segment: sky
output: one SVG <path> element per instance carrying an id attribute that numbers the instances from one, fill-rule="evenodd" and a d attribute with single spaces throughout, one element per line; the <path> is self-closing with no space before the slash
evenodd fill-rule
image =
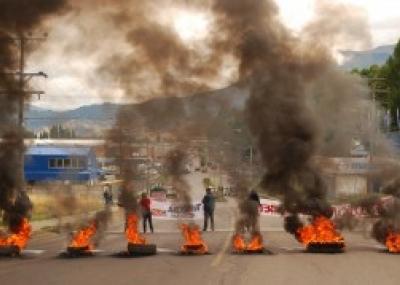
<path id="1" fill-rule="evenodd" d="M 354 5 L 358 8 L 363 10 L 367 13 L 370 23 L 372 38 L 374 47 L 382 45 L 391 44 L 397 42 L 400 36 L 400 0 L 331 0 L 329 1 Z M 283 21 L 286 25 L 295 30 L 299 30 L 313 17 L 313 6 L 314 0 L 278 0 L 278 2 Z"/>
<path id="2" fill-rule="evenodd" d="M 84 105 L 103 102 L 98 93 L 100 89 L 109 89 L 110 98 L 105 100 L 116 102 L 123 96 L 105 81 L 94 81 L 100 88 L 93 88 L 93 81 L 89 83 L 82 79 L 89 74 L 93 73 L 95 58 L 82 59 L 65 61 L 62 65 L 54 65 L 55 61 L 63 58 L 62 51 L 56 49 L 46 53 L 49 57 L 40 61 L 34 60 L 28 65 L 29 71 L 44 71 L 49 75 L 49 79 L 33 82 L 33 88 L 47 91 L 41 99 L 33 98 L 32 104 L 42 108 L 58 110 L 72 109 Z M 362 9 L 368 17 L 372 39 L 372 47 L 396 43 L 400 37 L 400 0 L 325 0 L 329 1 L 354 5 L 356 9 Z M 297 33 L 314 17 L 313 7 L 316 0 L 277 0 L 280 10 L 281 19 L 285 25 Z M 189 15 L 181 12 L 174 17 L 174 26 L 183 40 L 197 39 L 206 33 L 208 22 L 204 15 L 194 14 Z M 49 33 L 56 40 L 68 40 L 65 28 L 56 27 Z M 70 29 L 71 37 L 73 38 L 74 29 Z"/>

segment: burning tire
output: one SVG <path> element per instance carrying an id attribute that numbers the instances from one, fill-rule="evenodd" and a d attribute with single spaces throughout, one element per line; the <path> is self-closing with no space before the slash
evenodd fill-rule
<path id="1" fill-rule="evenodd" d="M 132 256 L 149 256 L 154 255 L 158 252 L 157 251 L 156 245 L 152 244 L 144 244 L 144 245 L 128 243 L 128 253 Z"/>
<path id="2" fill-rule="evenodd" d="M 17 246 L 9 245 L 11 246 L 0 246 L 0 256 L 10 257 L 14 257 L 19 256 L 21 252 L 19 247 Z"/>
<path id="3" fill-rule="evenodd" d="M 71 247 L 67 247 L 67 251 L 65 253 L 67 256 L 72 257 L 93 256 L 91 255 L 93 255 L 91 251 L 89 246 L 79 247 L 73 247 L 69 246 Z"/>
<path id="4" fill-rule="evenodd" d="M 184 239 L 184 243 L 181 247 L 180 253 L 183 255 L 200 255 L 209 254 L 207 245 L 206 245 L 201 236 L 200 230 L 198 226 L 193 224 L 192 225 L 186 224 L 182 224 L 181 226 Z"/>
<path id="5" fill-rule="evenodd" d="M 341 253 L 344 251 L 344 247 L 345 247 L 344 243 L 320 243 L 312 242 L 314 243 L 309 243 L 307 246 L 307 252 L 312 253 Z"/>

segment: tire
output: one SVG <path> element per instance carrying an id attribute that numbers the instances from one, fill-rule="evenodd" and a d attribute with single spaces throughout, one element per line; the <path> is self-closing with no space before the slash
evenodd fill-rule
<path id="1" fill-rule="evenodd" d="M 0 246 L 0 256 L 5 256 L 12 257 L 19 256 L 21 252 L 20 253 L 20 249 L 16 246 Z"/>
<path id="2" fill-rule="evenodd" d="M 145 245 L 128 244 L 128 251 L 131 255 L 136 256 L 146 256 L 155 255 L 157 252 L 156 245 L 153 244 Z"/>

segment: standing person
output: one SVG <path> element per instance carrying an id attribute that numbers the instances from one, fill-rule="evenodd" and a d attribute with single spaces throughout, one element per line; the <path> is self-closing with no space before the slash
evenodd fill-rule
<path id="1" fill-rule="evenodd" d="M 251 201 L 252 201 L 256 202 L 259 207 L 261 204 L 260 199 L 258 194 L 255 190 L 251 190 L 249 194 L 248 200 L 249 199 Z"/>
<path id="2" fill-rule="evenodd" d="M 259 209 L 261 205 L 261 202 L 258 194 L 255 190 L 251 190 L 248 197 L 248 211 L 247 209 L 248 219 L 247 230 L 252 233 L 256 233 L 260 231 L 259 220 Z"/>
<path id="3" fill-rule="evenodd" d="M 214 231 L 214 215 L 215 203 L 215 199 L 212 193 L 211 192 L 211 188 L 207 188 L 206 190 L 206 194 L 203 198 L 202 203 L 203 203 L 204 215 L 204 224 L 203 231 L 207 231 L 208 225 L 208 219 L 210 219 L 211 223 L 211 230 Z"/>
<path id="4" fill-rule="evenodd" d="M 143 227 L 143 232 L 146 233 L 147 227 L 147 220 L 152 234 L 154 232 L 153 228 L 152 219 L 152 215 L 150 206 L 151 202 L 152 201 L 148 198 L 146 193 L 142 193 L 142 197 L 140 201 L 141 211 L 142 209 Z"/>
<path id="5" fill-rule="evenodd" d="M 103 190 L 103 194 L 105 205 L 111 205 L 113 201 L 113 197 L 111 185 L 107 183 L 104 187 Z"/>

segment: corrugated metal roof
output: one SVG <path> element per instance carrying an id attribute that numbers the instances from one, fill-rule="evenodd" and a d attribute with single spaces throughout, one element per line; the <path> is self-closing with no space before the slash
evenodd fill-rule
<path id="1" fill-rule="evenodd" d="M 86 156 L 90 154 L 91 148 L 89 147 L 80 147 L 48 146 L 32 146 L 27 149 L 26 154 L 29 155 L 43 155 L 64 156 Z"/>

